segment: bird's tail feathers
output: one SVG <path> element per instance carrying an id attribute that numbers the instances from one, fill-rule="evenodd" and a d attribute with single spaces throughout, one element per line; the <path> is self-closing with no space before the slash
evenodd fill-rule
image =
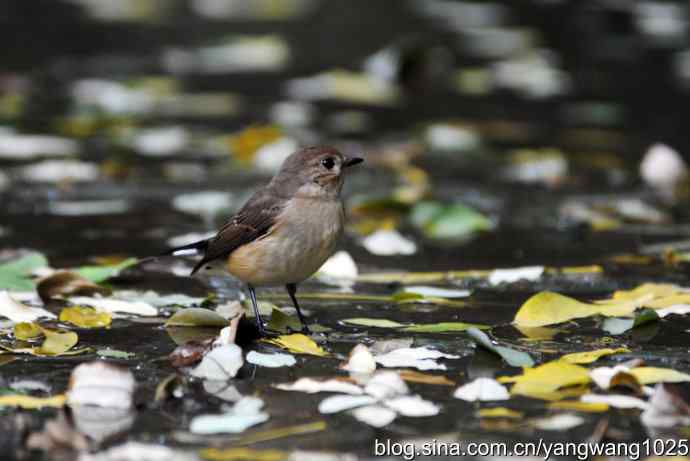
<path id="1" fill-rule="evenodd" d="M 177 247 L 169 250 L 162 254 L 161 256 L 183 256 L 204 254 L 208 246 L 208 239 L 204 240 L 201 240 L 190 244 Z"/>

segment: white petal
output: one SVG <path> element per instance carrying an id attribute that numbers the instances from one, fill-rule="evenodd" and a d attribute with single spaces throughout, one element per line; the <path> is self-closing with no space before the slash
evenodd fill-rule
<path id="1" fill-rule="evenodd" d="M 565 431 L 583 424 L 586 420 L 582 417 L 571 413 L 564 413 L 547 417 L 535 419 L 531 422 L 535 427 L 542 430 Z"/>
<path id="2" fill-rule="evenodd" d="M 390 398 L 401 395 L 408 394 L 409 390 L 406 384 L 397 372 L 388 370 L 383 370 L 378 372 L 367 382 L 364 390 L 366 394 L 370 395 L 378 399 Z"/>
<path id="3" fill-rule="evenodd" d="M 380 428 L 389 424 L 397 417 L 397 413 L 394 411 L 385 407 L 377 405 L 369 405 L 352 410 L 352 414 L 357 420 L 374 427 Z"/>
<path id="4" fill-rule="evenodd" d="M 495 269 L 490 274 L 488 280 L 491 285 L 497 285 L 503 283 L 513 283 L 521 280 L 536 281 L 540 279 L 544 271 L 544 266 L 527 266 L 529 267 L 524 267 L 508 269 Z"/>
<path id="5" fill-rule="evenodd" d="M 135 383 L 134 377 L 129 370 L 101 361 L 95 361 L 78 365 L 72 372 L 69 382 L 69 389 L 67 393 L 67 403 L 72 406 L 81 405 L 92 405 L 127 409 L 131 407 Z"/>
<path id="6" fill-rule="evenodd" d="M 619 373 L 626 373 L 630 371 L 629 367 L 622 365 L 618 365 L 614 367 L 599 367 L 592 369 L 589 373 L 591 379 L 596 383 L 598 387 L 605 390 L 609 389 L 612 378 Z"/>
<path id="7" fill-rule="evenodd" d="M 362 344 L 358 344 L 351 350 L 348 361 L 342 368 L 353 373 L 373 373 L 376 369 L 376 360 L 369 350 L 368 347 Z"/>
<path id="8" fill-rule="evenodd" d="M 460 357 L 458 356 L 444 353 L 424 347 L 416 348 L 402 348 L 391 351 L 385 354 L 376 356 L 376 361 L 386 367 L 409 367 L 416 368 L 420 370 L 446 370 L 446 366 L 438 363 L 433 359 L 442 358 L 450 358 L 455 359 Z"/>
<path id="9" fill-rule="evenodd" d="M 44 309 L 37 307 L 31 307 L 23 304 L 17 301 L 6 291 L 0 291 L 0 316 L 9 318 L 11 320 L 16 323 L 23 322 L 32 322 L 40 318 L 57 318 L 54 314 Z"/>
<path id="10" fill-rule="evenodd" d="M 333 284 L 338 286 L 345 285 L 349 286 L 353 285 L 358 275 L 358 269 L 354 260 L 347 251 L 339 251 L 329 258 L 316 273 L 318 279 L 325 283 Z"/>
<path id="11" fill-rule="evenodd" d="M 308 393 L 329 392 L 335 392 L 353 395 L 359 395 L 363 394 L 363 389 L 354 384 L 344 381 L 335 379 L 331 379 L 324 381 L 320 381 L 310 378 L 301 378 L 293 383 L 278 384 L 275 387 L 282 390 L 289 391 L 296 391 Z"/>
<path id="12" fill-rule="evenodd" d="M 655 311 L 659 317 L 663 318 L 671 314 L 684 315 L 690 313 L 690 305 L 680 304 L 676 305 L 673 305 L 666 308 L 660 309 L 656 309 Z"/>
<path id="13" fill-rule="evenodd" d="M 402 396 L 382 402 L 388 407 L 394 410 L 403 416 L 412 417 L 416 417 L 433 416 L 438 414 L 440 410 L 440 407 L 432 402 L 423 399 L 417 395 L 411 396 Z"/>
<path id="14" fill-rule="evenodd" d="M 631 408 L 645 409 L 648 407 L 648 403 L 638 398 L 625 395 L 615 395 L 588 394 L 581 396 L 580 401 L 588 403 L 604 403 L 616 408 L 622 408 L 626 409 Z"/>
<path id="15" fill-rule="evenodd" d="M 450 289 L 427 286 L 408 286 L 403 288 L 403 292 L 418 294 L 424 296 L 446 298 L 463 298 L 471 295 L 471 290 L 466 290 Z"/>
<path id="16" fill-rule="evenodd" d="M 190 432 L 197 434 L 234 433 L 239 433 L 250 427 L 268 420 L 270 415 L 260 411 L 263 406 L 263 401 L 255 397 L 244 397 L 234 405 L 230 411 L 219 415 L 201 415 L 193 418 L 190 424 Z"/>
<path id="17" fill-rule="evenodd" d="M 243 356 L 242 349 L 235 344 L 229 344 L 211 349 L 203 358 L 200 364 L 192 370 L 191 375 L 197 377 L 212 380 L 227 380 L 236 376 L 237 372 L 242 366 L 244 361 Z"/>
<path id="18" fill-rule="evenodd" d="M 377 400 L 370 396 L 362 395 L 357 396 L 351 395 L 335 395 L 325 399 L 320 403 L 318 408 L 320 413 L 325 414 L 337 413 L 346 410 L 375 403 Z"/>
<path id="19" fill-rule="evenodd" d="M 395 230 L 379 230 L 363 239 L 362 244 L 370 253 L 381 256 L 402 255 L 411 255 L 417 252 L 417 247 L 414 242 L 404 237 Z"/>
<path id="20" fill-rule="evenodd" d="M 81 297 L 69 297 L 70 303 L 77 305 L 85 305 L 93 307 L 97 310 L 113 313 L 122 313 L 146 316 L 156 316 L 158 313 L 157 309 L 147 302 L 139 301 L 126 301 L 117 299 L 107 298 Z"/>
<path id="21" fill-rule="evenodd" d="M 473 402 L 476 401 L 497 401 L 509 399 L 509 393 L 506 387 L 499 383 L 494 379 L 481 377 L 483 378 L 478 378 L 471 382 L 457 388 L 454 393 L 454 397 L 460 399 Z"/>

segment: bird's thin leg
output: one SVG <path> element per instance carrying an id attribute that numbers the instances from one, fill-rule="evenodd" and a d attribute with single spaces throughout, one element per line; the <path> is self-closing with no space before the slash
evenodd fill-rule
<path id="1" fill-rule="evenodd" d="M 287 284 L 286 289 L 291 299 L 293 304 L 296 309 L 299 319 L 302 325 L 302 331 L 306 333 L 311 333 L 306 323 L 306 321 L 300 309 L 300 307 L 296 298 L 297 285 L 293 283 L 294 284 Z"/>
<path id="2" fill-rule="evenodd" d="M 259 310 L 255 290 L 253 286 L 247 283 L 247 288 L 249 292 L 255 316 L 256 323 L 260 334 L 263 336 L 267 333 L 266 332 Z"/>

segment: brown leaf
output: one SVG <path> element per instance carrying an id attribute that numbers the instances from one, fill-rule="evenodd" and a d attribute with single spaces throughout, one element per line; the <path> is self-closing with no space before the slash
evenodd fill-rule
<path id="1" fill-rule="evenodd" d="M 94 283 L 71 271 L 62 270 L 54 273 L 40 280 L 37 286 L 37 292 L 45 304 L 52 299 L 77 295 L 90 296 L 97 294 L 106 295 L 110 294 L 110 290 Z"/>
<path id="2" fill-rule="evenodd" d="M 454 386 L 456 383 L 443 375 L 434 375 L 420 372 L 412 370 L 402 370 L 398 373 L 402 379 L 406 381 L 426 384 L 439 385 L 443 385 Z"/>

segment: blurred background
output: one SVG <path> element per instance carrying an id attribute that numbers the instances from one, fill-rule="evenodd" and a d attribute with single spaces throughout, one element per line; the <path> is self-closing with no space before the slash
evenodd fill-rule
<path id="1" fill-rule="evenodd" d="M 687 132 L 690 86 L 690 50 L 687 1 L 527 0 L 516 2 L 443 0 L 316 1 L 312 0 L 8 0 L 0 3 L 0 39 L 3 45 L 0 93 L 0 249 L 34 248 L 44 252 L 55 266 L 79 264 L 98 256 L 144 256 L 206 236 L 276 171 L 285 157 L 302 145 L 331 143 L 349 154 L 363 155 L 368 162 L 348 179 L 346 193 L 350 220 L 347 247 L 362 266 L 434 270 L 526 264 L 586 264 L 612 253 L 656 251 L 656 243 L 681 239 L 689 233 L 685 160 L 690 149 Z"/>

